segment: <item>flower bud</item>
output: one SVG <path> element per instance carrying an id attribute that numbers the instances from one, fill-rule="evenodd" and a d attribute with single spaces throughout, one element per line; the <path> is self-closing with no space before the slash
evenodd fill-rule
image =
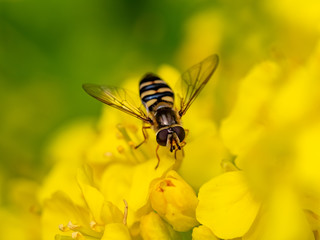
<path id="1" fill-rule="evenodd" d="M 184 232 L 190 230 L 193 226 L 199 225 L 195 217 L 195 210 L 198 204 L 198 200 L 194 191 L 174 170 L 168 172 L 165 178 L 156 180 L 151 184 L 150 199 L 152 208 L 162 217 L 169 223 L 173 226 L 173 229 L 177 231 Z"/>

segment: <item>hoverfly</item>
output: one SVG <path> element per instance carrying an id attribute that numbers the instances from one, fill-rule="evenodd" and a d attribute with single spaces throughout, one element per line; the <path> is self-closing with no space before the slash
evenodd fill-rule
<path id="1" fill-rule="evenodd" d="M 178 96 L 181 104 L 178 109 L 174 104 L 175 94 L 166 82 L 156 75 L 152 73 L 147 73 L 142 79 L 139 84 L 140 98 L 144 108 L 140 105 L 134 103 L 125 89 L 101 85 L 89 84 L 84 84 L 83 89 L 91 96 L 108 105 L 118 109 L 143 121 L 144 125 L 142 129 L 144 141 L 135 147 L 136 149 L 147 140 L 147 134 L 146 129 L 153 128 L 156 134 L 156 140 L 158 144 L 156 151 L 158 162 L 155 168 L 159 167 L 160 159 L 157 152 L 160 145 L 170 147 L 170 152 L 181 150 L 185 143 L 186 132 L 181 123 L 181 119 L 185 114 L 193 102 L 210 79 L 217 67 L 219 60 L 218 55 L 215 54 L 208 57 L 199 63 L 193 66 L 183 73 L 179 82 L 180 93 Z"/>

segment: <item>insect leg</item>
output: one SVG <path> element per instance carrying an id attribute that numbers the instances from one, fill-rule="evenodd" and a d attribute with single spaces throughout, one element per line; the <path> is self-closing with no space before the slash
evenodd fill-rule
<path id="1" fill-rule="evenodd" d="M 174 153 L 174 157 L 177 161 L 177 155 L 176 154 L 178 150 L 177 148 Z M 183 152 L 183 149 L 182 150 Z"/>
<path id="2" fill-rule="evenodd" d="M 180 144 L 180 149 L 182 151 L 182 157 L 184 157 L 184 152 L 183 148 L 186 144 L 185 140 L 184 142 L 183 140 Z M 174 155 L 174 157 L 177 161 L 177 155 L 176 155 L 178 150 L 180 150 L 178 149 L 176 149 Z"/>
<path id="3" fill-rule="evenodd" d="M 160 145 L 158 143 L 156 150 L 157 161 L 158 160 L 156 167 L 155 165 L 155 171 L 157 169 L 160 163 L 160 158 L 158 154 L 158 150 Z"/>
<path id="4" fill-rule="evenodd" d="M 144 126 L 142 127 L 142 131 L 144 138 L 144 139 L 141 143 L 134 147 L 136 149 L 140 147 L 143 143 L 147 141 L 148 137 L 148 133 L 147 133 L 146 129 L 150 129 L 152 127 L 150 126 Z"/>
<path id="5" fill-rule="evenodd" d="M 184 129 L 185 131 L 185 137 L 187 137 L 190 131 L 189 129 Z"/>

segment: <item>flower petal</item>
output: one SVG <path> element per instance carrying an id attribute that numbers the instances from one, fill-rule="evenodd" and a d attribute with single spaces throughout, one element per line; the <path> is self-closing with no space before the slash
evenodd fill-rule
<path id="1" fill-rule="evenodd" d="M 77 178 L 85 200 L 92 214 L 94 219 L 98 224 L 103 225 L 112 222 L 121 222 L 123 217 L 122 212 L 115 206 L 111 202 L 106 202 L 104 197 L 102 193 L 97 189 L 90 184 L 90 179 L 86 174 L 84 168 L 83 168 L 78 171 Z"/>
<path id="2" fill-rule="evenodd" d="M 221 175 L 213 179 L 201 187 L 199 193 L 199 204 L 196 211 L 196 215 L 199 222 L 211 229 L 214 234 L 220 238 L 229 239 L 243 236 L 250 228 L 260 208 L 260 203 L 255 200 L 245 180 L 245 176 L 242 172 L 236 171 L 238 172 L 229 172 Z"/>
<path id="3" fill-rule="evenodd" d="M 195 227 L 193 230 L 192 235 L 192 239 L 195 240 L 218 240 L 218 239 L 212 232 L 208 227 L 201 225 L 203 226 Z"/>
<path id="4" fill-rule="evenodd" d="M 121 223 L 110 223 L 112 224 L 107 224 L 105 227 L 104 233 L 101 239 L 102 240 L 131 240 L 131 237 L 128 229 L 127 226 Z"/>
<path id="5" fill-rule="evenodd" d="M 298 138 L 296 147 L 297 153 L 297 158 L 295 164 L 295 171 L 301 183 L 303 183 L 305 191 L 307 191 L 312 194 L 317 194 L 315 195 L 320 196 L 320 177 L 319 173 L 320 165 L 320 160 L 319 162 L 320 156 L 319 146 L 320 138 L 320 123 L 309 125 L 302 133 Z"/>
<path id="6" fill-rule="evenodd" d="M 83 207 L 76 205 L 72 201 L 67 195 L 62 192 L 56 192 L 51 198 L 46 200 L 44 204 L 42 215 L 42 239 L 53 239 L 53 236 L 60 233 L 59 228 L 59 224 L 67 225 L 69 221 L 75 224 L 89 228 L 88 218 L 90 220 L 90 215 L 87 209 Z"/>
<path id="7" fill-rule="evenodd" d="M 243 80 L 240 87 L 237 101 L 230 115 L 222 124 L 221 131 L 222 136 L 226 144 L 233 154 L 237 155 L 248 148 L 263 132 L 266 119 L 265 115 L 266 113 L 266 106 L 272 98 L 274 87 L 274 83 L 278 80 L 280 73 L 280 68 L 275 62 L 266 61 L 255 67 Z"/>
<path id="8" fill-rule="evenodd" d="M 199 111 L 195 112 L 198 109 L 202 109 L 200 104 L 197 109 L 197 105 L 194 109 L 189 109 L 195 113 L 184 121 L 185 127 L 192 126 L 186 140 L 187 144 L 184 148 L 185 156 L 178 173 L 197 191 L 202 185 L 213 177 L 221 173 L 221 160 L 230 158 L 227 149 L 223 143 L 217 132 L 217 128 L 211 119 L 202 117 Z M 195 123 L 202 123 L 200 124 L 193 124 Z"/>
<path id="9" fill-rule="evenodd" d="M 295 190 L 290 188 L 287 185 L 279 184 L 270 196 L 270 200 L 265 203 L 263 208 L 259 217 L 259 221 L 256 222 L 250 230 L 243 238 L 245 240 L 273 240 L 294 239 L 313 240 L 314 238 L 310 225 L 305 214 L 301 208 L 298 197 L 295 193 Z"/>
<path id="10" fill-rule="evenodd" d="M 131 208 L 136 211 L 143 207 L 147 204 L 149 197 L 149 187 L 151 182 L 155 179 L 160 177 L 171 168 L 174 163 L 174 159 L 170 159 L 163 156 L 160 163 L 159 167 L 155 170 L 157 159 L 154 159 L 138 165 L 135 167 L 132 180 L 132 185 L 130 190 L 128 202 Z"/>
<path id="11" fill-rule="evenodd" d="M 142 217 L 140 226 L 141 230 L 141 234 L 144 240 L 155 240 L 174 239 L 179 239 L 178 234 L 173 230 L 171 226 L 162 220 L 160 216 L 156 213 L 154 212 L 150 212 L 149 214 Z"/>

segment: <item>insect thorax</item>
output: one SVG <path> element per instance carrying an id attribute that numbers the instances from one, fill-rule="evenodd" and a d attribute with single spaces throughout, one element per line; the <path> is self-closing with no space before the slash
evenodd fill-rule
<path id="1" fill-rule="evenodd" d="M 158 108 L 154 113 L 153 115 L 155 127 L 155 130 L 168 126 L 180 124 L 180 120 L 177 116 L 176 112 L 171 108 L 167 107 L 161 107 L 163 108 Z"/>

